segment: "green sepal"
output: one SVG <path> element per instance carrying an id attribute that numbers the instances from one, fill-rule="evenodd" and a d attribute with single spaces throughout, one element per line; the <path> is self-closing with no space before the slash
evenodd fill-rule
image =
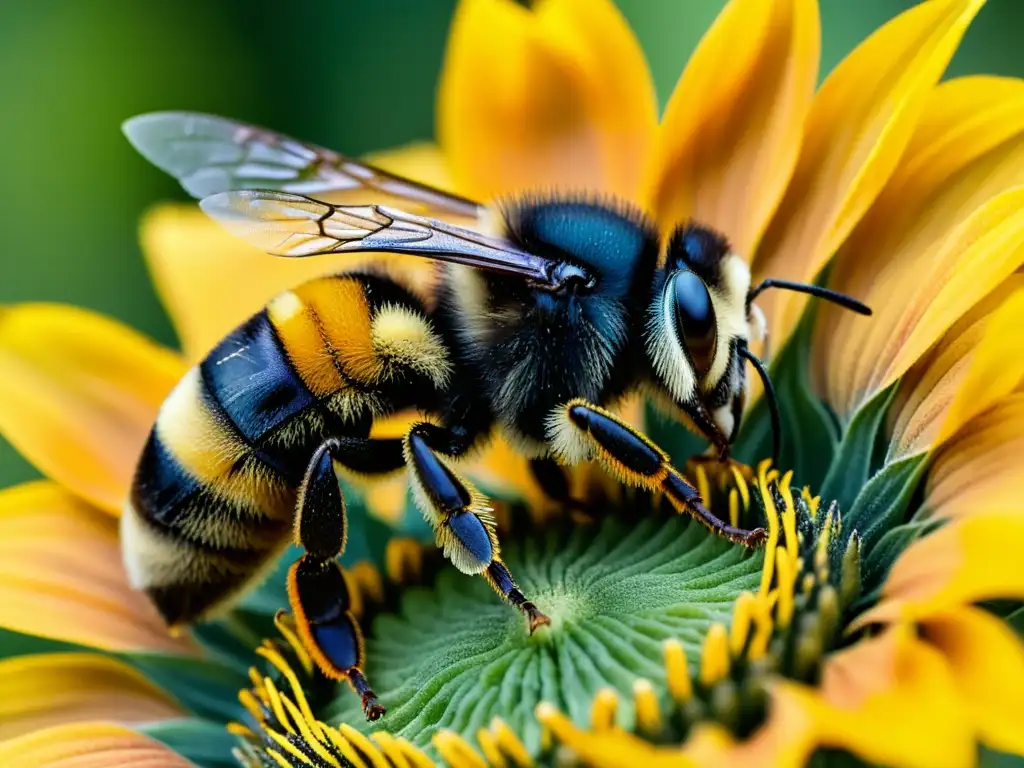
<path id="1" fill-rule="evenodd" d="M 1009 754 L 996 751 L 984 746 L 979 747 L 977 768 L 1024 768 L 1024 757 L 1017 755 Z"/>
<path id="2" fill-rule="evenodd" d="M 195 718 L 183 718 L 144 725 L 136 729 L 142 733 L 166 745 L 201 768 L 237 768 L 238 764 L 232 755 L 232 750 L 237 744 L 236 737 L 229 733 L 221 723 Z"/>
<path id="3" fill-rule="evenodd" d="M 934 520 L 912 520 L 887 531 L 869 553 L 862 575 L 862 596 L 857 605 L 857 610 L 862 610 L 877 599 L 878 591 L 884 583 L 893 565 L 901 554 L 916 540 L 933 532 L 942 525 L 942 521 Z"/>
<path id="4" fill-rule="evenodd" d="M 67 642 L 25 634 L 11 630 L 0 628 L 0 660 L 26 655 L 69 652 L 95 651 L 93 649 Z"/>
<path id="5" fill-rule="evenodd" d="M 196 716 L 227 722 L 241 718 L 244 711 L 237 698 L 239 691 L 249 685 L 247 676 L 239 671 L 228 668 L 216 661 L 208 659 L 171 656 L 164 654 L 129 653 L 119 656 L 174 697 L 183 707 Z"/>
<path id="6" fill-rule="evenodd" d="M 248 685 L 246 667 L 232 669 L 215 660 L 170 654 L 133 651 L 117 652 L 22 634 L 0 628 L 0 660 L 21 656 L 57 653 L 86 653 L 114 658 L 127 664 L 166 692 L 191 714 L 227 720 L 241 716 L 241 709 L 237 699 L 237 692 Z"/>
<path id="7" fill-rule="evenodd" d="M 872 551 L 886 533 L 900 524 L 905 519 L 913 497 L 927 464 L 928 454 L 919 454 L 898 460 L 885 466 L 864 484 L 848 512 L 843 515 L 844 528 L 859 530 L 864 553 L 869 564 L 872 559 Z M 884 561 L 878 560 L 879 566 L 888 569 Z"/>
<path id="8" fill-rule="evenodd" d="M 812 754 L 807 763 L 807 768 L 870 768 L 872 764 L 866 762 L 856 755 L 837 749 L 818 749 Z"/>
<path id="9" fill-rule="evenodd" d="M 829 469 L 821 486 L 820 494 L 823 499 L 838 502 L 840 510 L 844 511 L 844 520 L 849 521 L 845 510 L 850 510 L 871 476 L 880 433 L 884 423 L 884 419 L 896 391 L 895 385 L 877 393 L 858 409 L 849 423 L 834 455 Z"/>

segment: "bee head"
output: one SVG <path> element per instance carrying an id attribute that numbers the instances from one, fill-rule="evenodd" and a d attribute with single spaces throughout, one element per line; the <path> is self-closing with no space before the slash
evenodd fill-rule
<path id="1" fill-rule="evenodd" d="M 647 351 L 657 382 L 670 398 L 705 434 L 722 447 L 734 434 L 742 404 L 744 387 L 743 370 L 738 358 L 747 341 L 749 331 L 747 298 L 750 282 L 750 272 L 744 261 L 732 252 L 726 239 L 717 232 L 694 224 L 679 226 L 670 238 L 662 273 L 656 285 L 648 315 Z"/>

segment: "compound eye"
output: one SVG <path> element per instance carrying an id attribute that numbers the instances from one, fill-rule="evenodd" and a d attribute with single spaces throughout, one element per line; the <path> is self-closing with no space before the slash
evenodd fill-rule
<path id="1" fill-rule="evenodd" d="M 717 340 L 717 324 L 713 306 L 709 292 L 703 281 L 694 273 L 686 269 L 676 273 L 672 280 L 675 322 L 676 331 L 679 339 L 689 353 L 697 373 L 701 377 L 705 376 L 710 369 L 714 357 Z"/>

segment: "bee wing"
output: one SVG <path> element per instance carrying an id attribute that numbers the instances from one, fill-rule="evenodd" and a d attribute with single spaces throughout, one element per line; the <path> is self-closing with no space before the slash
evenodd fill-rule
<path id="1" fill-rule="evenodd" d="M 483 209 L 478 203 L 386 172 L 333 151 L 313 145 L 258 127 L 206 114 L 186 112 L 156 112 L 133 117 L 124 123 L 123 130 L 130 143 L 148 160 L 178 180 L 187 193 L 198 199 L 226 191 L 250 189 L 266 189 L 331 198 L 339 192 L 349 201 L 353 193 L 365 193 L 366 202 L 383 203 L 395 202 L 406 207 L 415 206 L 435 214 L 476 219 Z"/>
<path id="2" fill-rule="evenodd" d="M 415 215 L 383 205 L 336 205 L 301 195 L 264 190 L 244 190 L 220 193 L 203 199 L 200 204 L 204 211 L 231 232 L 274 256 L 301 257 L 348 252 L 382 251 L 415 255 L 523 277 L 547 286 L 558 287 L 557 262 L 522 250 L 507 242 L 438 220 Z"/>

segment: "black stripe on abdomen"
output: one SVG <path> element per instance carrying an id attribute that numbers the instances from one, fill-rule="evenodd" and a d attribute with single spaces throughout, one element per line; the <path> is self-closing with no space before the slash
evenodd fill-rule
<path id="1" fill-rule="evenodd" d="M 279 450 L 266 444 L 265 438 L 272 432 L 317 403 L 315 396 L 309 391 L 292 365 L 266 312 L 261 311 L 226 337 L 200 364 L 201 378 L 210 408 L 228 418 L 258 457 L 284 477 L 294 482 L 297 474 L 300 479 L 305 466 L 301 459 L 297 468 L 295 451 Z"/>

